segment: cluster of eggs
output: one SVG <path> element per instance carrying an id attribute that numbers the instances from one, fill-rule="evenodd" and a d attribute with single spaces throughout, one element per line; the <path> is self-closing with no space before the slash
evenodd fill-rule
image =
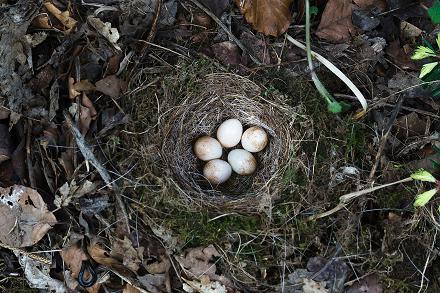
<path id="1" fill-rule="evenodd" d="M 247 129 L 243 133 L 243 127 L 241 123 L 238 119 L 228 119 L 221 124 L 217 130 L 217 139 L 207 136 L 203 136 L 197 139 L 194 145 L 194 152 L 198 159 L 208 162 L 204 165 L 203 172 L 204 177 L 212 184 L 218 185 L 227 181 L 232 174 L 232 171 L 240 175 L 250 175 L 255 172 L 257 166 L 257 162 L 253 154 L 263 150 L 266 146 L 268 142 L 268 136 L 264 129 L 257 126 L 253 126 Z M 227 157 L 227 162 L 221 159 L 223 152 L 223 148 L 229 149 L 237 146 L 241 142 L 242 149 L 238 148 L 229 151 Z"/>

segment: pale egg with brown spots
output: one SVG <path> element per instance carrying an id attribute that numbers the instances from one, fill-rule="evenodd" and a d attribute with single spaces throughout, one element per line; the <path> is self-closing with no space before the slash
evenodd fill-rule
<path id="1" fill-rule="evenodd" d="M 240 175 L 250 175 L 255 172 L 257 165 L 257 163 L 255 157 L 249 152 L 243 149 L 233 149 L 228 155 L 228 161 L 231 166 L 233 171 Z"/>
<path id="2" fill-rule="evenodd" d="M 203 170 L 203 174 L 204 176 L 211 184 L 216 185 L 221 184 L 227 181 L 230 177 L 232 173 L 232 169 L 230 165 L 230 164 L 225 161 L 219 159 L 215 159 L 210 161 L 204 166 Z"/>
<path id="3" fill-rule="evenodd" d="M 209 161 L 211 160 L 220 158 L 222 155 L 222 147 L 218 140 L 208 136 L 203 136 L 199 138 L 195 141 L 194 148 L 194 152 L 197 158 L 204 161 Z"/>
<path id="4" fill-rule="evenodd" d="M 241 139 L 241 143 L 244 149 L 248 151 L 253 153 L 258 152 L 264 149 L 268 143 L 268 136 L 266 132 L 263 128 L 256 126 L 255 126 L 248 128 L 243 134 Z"/>

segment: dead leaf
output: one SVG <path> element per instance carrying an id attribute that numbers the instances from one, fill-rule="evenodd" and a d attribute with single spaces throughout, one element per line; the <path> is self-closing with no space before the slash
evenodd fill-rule
<path id="1" fill-rule="evenodd" d="M 379 9 L 377 10 L 380 12 L 386 11 L 384 10 L 388 7 L 387 6 L 386 0 L 353 0 L 353 1 L 359 8 L 364 9 L 370 9 L 375 7 Z"/>
<path id="2" fill-rule="evenodd" d="M 74 84 L 75 82 L 73 77 L 69 77 L 68 80 L 68 87 L 69 97 L 72 101 L 73 100 L 81 93 L 76 90 L 75 91 Z"/>
<path id="3" fill-rule="evenodd" d="M 84 92 L 83 91 L 82 98 L 82 105 L 85 107 L 89 109 L 92 120 L 95 120 L 97 118 L 97 114 L 98 114 L 92 102 Z"/>
<path id="4" fill-rule="evenodd" d="M 111 75 L 102 79 L 95 83 L 96 87 L 96 90 L 111 97 L 115 98 L 119 96 L 124 86 L 124 82 L 115 75 Z"/>
<path id="5" fill-rule="evenodd" d="M 149 291 L 147 292 L 155 293 L 159 293 L 166 292 L 166 283 L 167 277 L 166 279 L 166 274 L 146 274 L 148 275 L 140 276 L 138 278 L 139 282 Z"/>
<path id="6" fill-rule="evenodd" d="M 227 0 L 201 0 L 200 2 L 203 4 L 218 17 L 220 17 L 223 12 L 229 7 L 229 1 Z"/>
<path id="7" fill-rule="evenodd" d="M 345 292 L 348 293 L 382 293 L 383 291 L 383 287 L 377 275 L 370 275 L 357 282 L 356 282 Z"/>
<path id="8" fill-rule="evenodd" d="M 409 55 L 405 53 L 401 47 L 400 46 L 400 42 L 397 40 L 390 42 L 389 46 L 386 48 L 385 52 L 391 57 L 392 61 L 403 69 L 405 69 L 418 70 L 418 67 L 414 61 L 410 59 Z"/>
<path id="9" fill-rule="evenodd" d="M 11 112 L 7 109 L 1 106 L 0 107 L 0 120 L 5 119 L 7 119 L 9 117 L 10 113 Z"/>
<path id="10" fill-rule="evenodd" d="M 398 118 L 395 125 L 396 129 L 397 127 L 396 136 L 403 139 L 418 136 L 424 135 L 427 131 L 427 126 L 428 124 L 426 120 L 420 118 L 415 112 L 411 112 L 411 113 Z"/>
<path id="11" fill-rule="evenodd" d="M 209 245 L 209 246 L 205 248 L 201 247 L 188 249 L 185 252 L 184 256 L 176 256 L 176 260 L 177 260 L 184 271 L 186 275 L 192 279 L 196 279 L 200 280 L 202 276 L 207 276 L 210 280 L 214 280 L 218 281 L 228 287 L 232 287 L 232 282 L 224 276 L 218 275 L 216 273 L 216 265 L 213 261 L 213 257 L 220 257 L 220 255 L 213 245 Z"/>
<path id="12" fill-rule="evenodd" d="M 107 267 L 112 270 L 114 270 L 120 274 L 125 275 L 130 275 L 132 274 L 130 270 L 123 265 L 120 261 L 111 256 L 109 252 L 105 250 L 96 242 L 93 242 L 87 249 L 89 254 L 92 259 L 96 262 L 102 265 Z"/>
<path id="13" fill-rule="evenodd" d="M 232 42 L 228 41 L 224 41 L 226 42 L 217 43 L 212 45 L 212 49 L 214 54 L 216 58 L 224 64 L 227 65 L 236 65 L 241 63 L 241 57 L 239 49 L 237 45 Z"/>
<path id="14" fill-rule="evenodd" d="M 63 249 L 61 253 L 61 256 L 66 265 L 67 269 L 69 269 L 72 277 L 77 278 L 80 271 L 81 270 L 82 262 L 83 261 L 88 259 L 88 257 L 81 247 L 77 244 L 75 244 L 71 246 Z"/>
<path id="15" fill-rule="evenodd" d="M 183 283 L 183 291 L 191 293 L 195 292 L 210 293 L 227 293 L 228 291 L 226 287 L 224 285 L 217 281 L 200 281 L 202 282 L 186 280 L 184 279 L 185 283 Z"/>
<path id="16" fill-rule="evenodd" d="M 355 29 L 352 23 L 352 9 L 351 0 L 329 0 L 327 3 L 322 16 L 316 35 L 321 38 L 332 42 L 339 43 L 345 42 L 349 39 L 351 35 L 355 33 Z"/>
<path id="17" fill-rule="evenodd" d="M 51 29 L 53 28 L 50 22 L 49 18 L 47 14 L 38 14 L 32 21 L 32 25 L 36 27 L 36 28 L 45 29 Z"/>
<path id="18" fill-rule="evenodd" d="M 404 21 L 400 22 L 400 28 L 402 40 L 403 39 L 414 41 L 414 39 L 421 35 L 423 31 L 421 29 L 414 25 L 408 22 Z"/>
<path id="19" fill-rule="evenodd" d="M 118 42 L 120 36 L 118 31 L 116 28 L 112 28 L 110 22 L 105 22 L 105 23 L 98 18 L 97 17 L 89 16 L 87 20 L 95 29 L 95 30 L 108 40 L 116 49 L 121 50 L 119 46 L 117 44 L 117 40 Z"/>
<path id="20" fill-rule="evenodd" d="M 33 245 L 39 241 L 52 227 L 57 221 L 53 213 L 48 211 L 45 202 L 37 191 L 33 189 L 18 185 L 6 188 L 0 188 L 0 218 L 2 219 L 0 223 L 0 241 L 13 247 L 25 247 Z"/>
<path id="21" fill-rule="evenodd" d="M 134 272 L 138 271 L 143 260 L 143 254 L 144 248 L 142 247 L 134 248 L 132 242 L 127 236 L 122 240 L 117 238 L 113 240 L 112 245 L 111 256 L 117 259 L 122 260 L 122 264 L 129 269 Z"/>
<path id="22" fill-rule="evenodd" d="M 25 278 L 26 278 L 30 287 L 33 288 L 41 289 L 47 292 L 62 293 L 66 292 L 65 286 L 61 281 L 54 279 L 50 277 L 50 266 L 36 261 L 27 256 L 17 253 L 16 253 L 19 263 L 23 270 Z"/>
<path id="23" fill-rule="evenodd" d="M 78 92 L 87 91 L 91 91 L 95 90 L 95 86 L 88 80 L 80 80 L 80 81 L 73 84 L 73 89 L 77 91 Z"/>
<path id="24" fill-rule="evenodd" d="M 303 283 L 304 281 L 304 285 L 302 287 L 303 292 L 306 293 L 327 293 L 331 292 L 329 290 L 325 288 L 325 282 L 317 282 L 311 279 L 305 278 L 304 277 Z"/>
<path id="25" fill-rule="evenodd" d="M 4 124 L 0 124 L 0 164 L 5 161 L 9 160 L 11 156 L 11 150 L 12 146 L 11 137 L 8 128 L 8 126 Z"/>
<path id="26" fill-rule="evenodd" d="M 66 29 L 65 33 L 69 33 L 71 29 L 73 29 L 76 25 L 77 21 L 71 17 L 70 16 L 70 12 L 67 10 L 63 12 L 60 10 L 53 4 L 49 2 L 45 2 L 44 5 L 47 10 L 58 20 L 59 20 Z"/>
<path id="27" fill-rule="evenodd" d="M 129 284 L 126 284 L 123 289 L 122 293 L 140 293 L 142 292 L 135 287 Z"/>
<path id="28" fill-rule="evenodd" d="M 244 1 L 238 0 L 234 0 L 237 6 L 239 6 L 241 12 L 249 23 L 259 32 L 261 32 L 266 35 L 279 36 L 287 30 L 291 22 L 291 13 L 289 8 L 293 0 L 250 0 Z"/>

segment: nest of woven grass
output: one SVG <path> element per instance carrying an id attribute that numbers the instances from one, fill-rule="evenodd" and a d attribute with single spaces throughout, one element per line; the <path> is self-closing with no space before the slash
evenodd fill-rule
<path id="1" fill-rule="evenodd" d="M 250 210 L 265 210 L 270 207 L 273 199 L 278 197 L 281 190 L 286 187 L 283 183 L 283 175 L 286 169 L 291 165 L 296 143 L 299 138 L 299 133 L 294 127 L 295 119 L 298 115 L 297 111 L 288 105 L 285 97 L 281 95 L 264 95 L 261 88 L 253 82 L 243 77 L 237 75 L 221 73 L 215 73 L 206 76 L 196 84 L 195 89 L 189 93 L 165 116 L 161 117 L 164 122 L 162 126 L 163 132 L 159 136 L 162 141 L 160 153 L 168 173 L 167 180 L 179 190 L 179 194 L 192 201 L 197 201 L 216 206 Z M 230 118 L 235 118 L 241 121 L 245 129 L 251 126 L 259 126 L 265 129 L 269 136 L 269 143 L 263 151 L 255 154 L 258 164 L 256 172 L 249 176 L 242 176 L 235 174 L 224 184 L 217 186 L 213 186 L 203 177 L 202 170 L 204 163 L 197 159 L 193 151 L 193 146 L 196 139 L 204 135 L 215 137 L 216 130 L 221 123 Z M 225 150 L 222 158 L 226 159 L 229 150 Z"/>

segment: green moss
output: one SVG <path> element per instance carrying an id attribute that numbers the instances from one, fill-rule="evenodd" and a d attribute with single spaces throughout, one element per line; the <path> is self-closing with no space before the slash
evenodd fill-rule
<path id="1" fill-rule="evenodd" d="M 180 211 L 179 213 L 175 213 L 172 218 L 165 219 L 164 225 L 171 229 L 190 247 L 206 245 L 223 242 L 228 234 L 245 232 L 248 234 L 256 233 L 261 225 L 260 219 L 256 217 L 235 214 L 231 215 L 226 215 L 216 218 L 205 211 L 203 212 L 198 212 Z"/>

